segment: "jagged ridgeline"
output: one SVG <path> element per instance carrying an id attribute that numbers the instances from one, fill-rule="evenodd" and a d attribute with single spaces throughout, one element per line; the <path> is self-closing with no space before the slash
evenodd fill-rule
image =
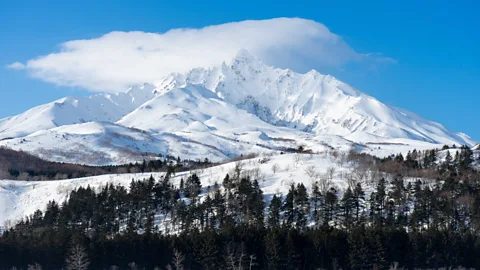
<path id="1" fill-rule="evenodd" d="M 0 242 L 0 267 L 8 269 L 13 265 L 24 267 L 35 262 L 47 269 L 60 269 L 72 262 L 72 257 L 78 257 L 92 269 L 150 269 L 171 267 L 175 269 L 390 269 L 431 269 L 437 267 L 480 268 L 480 175 L 473 167 L 479 156 L 468 147 L 455 148 L 446 146 L 442 149 L 417 151 L 381 158 L 352 152 L 347 155 L 332 151 L 320 157 L 310 154 L 289 154 L 274 156 L 256 157 L 218 166 L 186 172 L 169 171 L 163 174 L 139 175 L 139 180 L 123 180 L 119 174 L 116 181 L 95 188 L 88 185 L 71 190 L 64 202 L 52 201 L 42 210 L 37 211 L 5 232 Z"/>

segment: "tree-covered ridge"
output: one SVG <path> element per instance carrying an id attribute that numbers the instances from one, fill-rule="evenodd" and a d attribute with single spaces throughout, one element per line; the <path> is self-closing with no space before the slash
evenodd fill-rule
<path id="1" fill-rule="evenodd" d="M 157 157 L 133 163 L 117 165 L 93 166 L 77 164 L 56 162 L 48 161 L 22 151 L 17 151 L 0 146 L 0 178 L 4 179 L 25 180 L 51 180 L 68 179 L 110 174 L 156 172 L 179 171 L 190 170 L 199 167 L 211 166 L 216 165 L 207 159 L 201 160 L 192 160 L 184 159 L 167 155 L 165 156 L 160 155 Z"/>

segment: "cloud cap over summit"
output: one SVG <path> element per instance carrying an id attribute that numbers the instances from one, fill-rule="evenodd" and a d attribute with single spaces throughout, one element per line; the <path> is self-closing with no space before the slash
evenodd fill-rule
<path id="1" fill-rule="evenodd" d="M 24 63 L 16 62 L 9 65 L 10 69 L 24 70 L 34 77 L 60 86 L 81 87 L 92 91 L 113 92 L 124 91 L 128 86 L 141 84 L 146 82 L 153 83 L 172 72 L 185 72 L 196 67 L 203 67 L 216 65 L 235 56 L 239 50 L 246 49 L 266 63 L 277 67 L 288 68 L 303 72 L 313 68 L 325 67 L 334 69 L 341 68 L 352 62 L 370 65 L 381 62 L 394 62 L 394 60 L 384 57 L 377 53 L 358 53 L 352 48 L 338 35 L 333 33 L 324 25 L 315 21 L 298 18 L 277 18 L 266 20 L 251 20 L 221 24 L 199 28 L 189 28 L 173 29 L 163 33 L 153 33 L 138 31 L 127 32 L 115 31 L 96 38 L 80 40 L 73 40 L 62 43 L 59 51 L 30 59 Z"/>

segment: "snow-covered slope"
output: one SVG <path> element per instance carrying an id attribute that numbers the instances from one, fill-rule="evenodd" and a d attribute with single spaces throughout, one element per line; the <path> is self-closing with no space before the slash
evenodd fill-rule
<path id="1" fill-rule="evenodd" d="M 115 122 L 126 114 L 132 111 L 145 102 L 153 97 L 152 91 L 155 86 L 146 84 L 141 87 L 132 87 L 126 93 L 112 94 L 100 94 L 87 97 L 66 97 L 50 103 L 35 107 L 25 112 L 15 116 L 0 119 L 0 140 L 8 138 L 15 138 L 28 135 L 37 131 L 68 125 L 93 121 L 102 121 Z"/>
<path id="2" fill-rule="evenodd" d="M 156 133 L 167 132 L 172 132 L 180 130 L 187 130 L 191 132 L 202 132 L 215 130 L 219 128 L 223 125 L 228 125 L 227 129 L 235 126 L 243 129 L 252 130 L 259 126 L 269 125 L 256 116 L 238 108 L 236 106 L 226 102 L 207 89 L 199 85 L 188 85 L 181 88 L 177 88 L 159 95 L 147 102 L 131 113 L 122 118 L 118 123 L 127 126 L 134 126 L 138 128 Z"/>
<path id="3" fill-rule="evenodd" d="M 336 148 L 343 150 L 354 149 L 382 156 L 414 149 L 423 149 L 439 147 L 444 144 L 473 145 L 477 143 L 465 134 L 452 132 L 439 124 L 422 118 L 413 113 L 386 105 L 375 99 L 328 75 L 323 75 L 313 70 L 305 74 L 269 67 L 243 49 L 235 58 L 216 67 L 194 69 L 185 74 L 172 73 L 159 81 L 155 86 L 147 84 L 120 94 L 101 94 L 88 97 L 70 97 L 37 107 L 16 116 L 0 120 L 0 135 L 1 145 L 31 152 L 49 159 L 90 164 L 118 163 L 137 160 L 145 152 L 178 156 L 183 158 L 220 160 L 252 152 L 271 152 L 302 146 L 315 152 Z M 73 156 L 65 153 L 83 148 L 85 152 L 99 150 L 105 158 L 98 159 L 86 159 L 85 155 Z M 75 139 L 60 141 L 64 133 L 71 137 L 77 130 L 87 127 L 94 129 L 91 134 L 74 135 Z M 112 133 L 134 138 L 130 140 L 117 140 L 113 143 L 104 143 L 111 140 Z M 127 128 L 136 128 L 135 136 L 131 137 L 132 130 Z M 96 122 L 90 126 L 81 123 Z M 138 143 L 133 143 L 137 137 L 141 137 Z M 114 132 L 108 131 L 114 127 L 118 130 Z M 122 152 L 132 153 L 125 156 Z"/>
<path id="4" fill-rule="evenodd" d="M 4 145 L 16 150 L 27 150 L 33 154 L 45 159 L 60 162 L 70 162 L 74 161 L 85 164 L 96 165 L 119 164 L 125 164 L 134 160 L 140 161 L 146 159 L 157 158 L 159 154 L 166 153 L 167 149 L 167 143 L 143 131 L 132 129 L 106 122 L 89 122 L 80 124 L 67 125 L 47 130 L 41 130 L 24 137 L 4 141 L 0 141 L 0 146 Z"/>
<path id="5" fill-rule="evenodd" d="M 119 120 L 117 124 L 144 130 L 167 141 L 173 136 L 177 139 L 197 144 L 196 150 L 189 147 L 175 149 L 175 141 L 170 144 L 170 154 L 192 157 L 197 155 L 201 158 L 206 156 L 212 160 L 220 160 L 237 156 L 241 154 L 280 151 L 286 148 L 296 149 L 300 144 L 308 146 L 316 151 L 324 151 L 331 147 L 326 141 L 330 139 L 330 143 L 334 142 L 337 147 L 348 146 L 352 143 L 341 138 L 322 138 L 325 140 L 320 142 L 312 134 L 281 126 L 275 126 L 262 120 L 257 116 L 226 101 L 201 85 L 188 84 L 184 87 L 177 88 L 157 94 L 155 98 L 145 103 L 136 110 Z M 198 149 L 202 146 L 208 150 L 206 152 Z"/>

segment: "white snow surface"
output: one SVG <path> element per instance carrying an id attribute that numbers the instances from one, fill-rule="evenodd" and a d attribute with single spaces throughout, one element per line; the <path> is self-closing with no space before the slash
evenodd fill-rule
<path id="1" fill-rule="evenodd" d="M 167 143 L 160 139 L 153 136 L 146 132 L 122 126 L 107 122 L 89 122 L 80 124 L 62 126 L 46 130 L 41 130 L 24 137 L 17 138 L 9 140 L 7 145 L 12 148 L 19 149 L 27 149 L 41 158 L 61 162 L 70 162 L 73 160 L 80 160 L 84 163 L 89 164 L 100 165 L 117 164 L 115 163 L 126 164 L 133 160 L 153 159 L 158 158 L 158 153 L 162 153 L 166 149 Z"/>
<path id="2" fill-rule="evenodd" d="M 123 116 L 153 97 L 152 91 L 155 86 L 146 84 L 140 87 L 132 87 L 126 93 L 112 94 L 101 94 L 85 97 L 66 97 L 50 103 L 35 107 L 25 112 L 15 116 L 0 119 L 0 139 L 16 138 L 28 135 L 37 131 L 49 129 L 61 126 L 88 122 L 93 121 L 102 121 L 115 122 Z"/>
<path id="3" fill-rule="evenodd" d="M 194 69 L 185 74 L 173 73 L 152 85 L 148 84 L 130 89 L 125 93 L 115 94 L 101 94 L 88 97 L 69 97 L 31 109 L 19 115 L 0 120 L 0 145 L 29 152 L 51 160 L 97 165 L 141 160 L 145 153 L 166 154 L 193 159 L 207 158 L 217 161 L 252 152 L 278 152 L 284 147 L 295 148 L 301 145 L 315 152 L 333 148 L 343 150 L 354 149 L 381 156 L 417 149 L 438 148 L 445 144 L 452 144 L 473 146 L 477 143 L 465 134 L 452 132 L 441 125 L 404 110 L 386 105 L 329 75 L 323 75 L 313 70 L 305 74 L 269 67 L 243 49 L 235 58 L 216 67 Z M 83 148 L 85 154 L 93 148 L 98 158 L 69 154 Z"/>

